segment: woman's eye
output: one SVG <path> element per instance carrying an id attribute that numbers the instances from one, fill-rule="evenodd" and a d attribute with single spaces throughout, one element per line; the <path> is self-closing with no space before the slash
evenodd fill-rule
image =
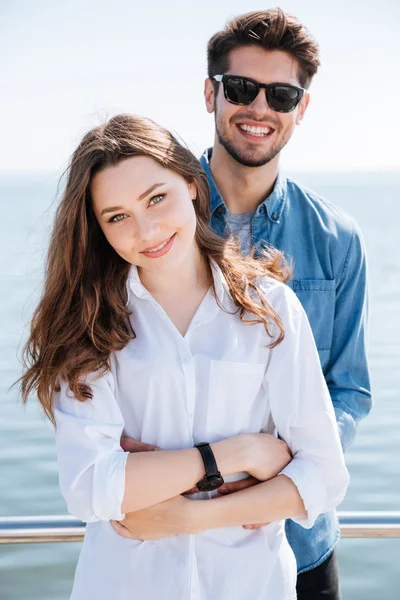
<path id="1" fill-rule="evenodd" d="M 166 194 L 160 194 L 151 198 L 149 202 L 149 206 L 152 205 L 156 204 L 162 201 Z"/>
<path id="2" fill-rule="evenodd" d="M 109 219 L 109 223 L 121 221 L 125 219 L 126 217 L 126 215 L 122 214 L 117 214 Z"/>

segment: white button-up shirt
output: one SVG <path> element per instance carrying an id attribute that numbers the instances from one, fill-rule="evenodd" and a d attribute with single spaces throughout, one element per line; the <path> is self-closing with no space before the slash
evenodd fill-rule
<path id="1" fill-rule="evenodd" d="M 137 336 L 122 350 L 112 355 L 110 372 L 97 379 L 92 378 L 93 399 L 83 403 L 76 401 L 64 384 L 55 398 L 56 434 L 60 486 L 70 512 L 88 523 L 76 573 L 71 600 L 187 600 L 195 598 L 199 600 L 291 600 L 295 598 L 296 568 L 294 556 L 286 539 L 283 521 L 272 523 L 258 530 L 246 530 L 241 527 L 224 527 L 193 535 L 182 535 L 151 541 L 130 540 L 119 536 L 108 521 L 122 519 L 121 505 L 124 494 L 126 453 L 120 447 L 121 434 L 168 449 L 184 449 L 202 441 L 214 442 L 244 432 L 279 433 L 291 449 L 293 460 L 283 471 L 297 486 L 308 514 L 293 520 L 305 527 L 311 527 L 317 516 L 336 507 L 343 498 L 348 482 L 332 404 L 325 382 L 307 317 L 295 295 L 288 287 L 267 277 L 260 284 L 266 297 L 281 317 L 285 333 L 285 339 L 273 350 L 267 347 L 271 341 L 262 324 L 245 325 L 240 319 L 220 269 L 213 262 L 212 267 L 216 294 L 225 311 L 218 304 L 210 288 L 184 336 L 180 334 L 164 311 L 141 284 L 136 268 L 132 267 L 127 284 L 132 326 Z M 212 496 L 211 492 L 196 495 L 199 500 Z M 240 472 L 235 479 L 247 476 Z"/>

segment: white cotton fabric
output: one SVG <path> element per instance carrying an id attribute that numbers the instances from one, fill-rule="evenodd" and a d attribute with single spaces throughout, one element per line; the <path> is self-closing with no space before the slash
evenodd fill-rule
<path id="1" fill-rule="evenodd" d="M 183 535 L 151 541 L 130 540 L 119 536 L 109 523 L 110 519 L 122 519 L 121 506 L 124 493 L 126 453 L 120 447 L 121 434 L 168 449 L 188 448 L 201 441 L 214 442 L 244 432 L 278 433 L 289 444 L 294 460 L 281 472 L 293 480 L 304 502 L 308 515 L 293 519 L 305 528 L 311 527 L 319 514 L 331 510 L 341 502 L 348 484 L 348 474 L 345 466 L 332 405 L 306 315 L 295 295 L 287 286 L 266 277 L 260 284 L 264 295 L 281 317 L 285 333 L 285 339 L 272 350 L 266 346 L 271 342 L 262 324 L 245 325 L 240 319 L 220 269 L 212 262 L 215 290 L 219 301 L 226 310 L 219 307 L 210 288 L 184 337 L 179 333 L 166 314 L 141 283 L 136 268 L 132 267 L 127 283 L 131 320 L 136 336 L 125 348 L 111 356 L 111 371 L 105 375 L 89 377 L 94 399 L 83 403 L 76 401 L 64 383 L 55 398 L 56 434 L 60 486 L 70 512 L 88 523 L 76 573 L 71 600 L 216 600 L 292 600 L 296 598 L 296 566 L 294 556 L 285 537 L 284 521 L 275 522 L 259 530 L 246 530 L 241 527 L 220 528 L 193 535 Z M 206 501 L 213 493 L 202 493 L 193 498 Z M 246 473 L 237 473 L 230 480 L 244 478 Z"/>

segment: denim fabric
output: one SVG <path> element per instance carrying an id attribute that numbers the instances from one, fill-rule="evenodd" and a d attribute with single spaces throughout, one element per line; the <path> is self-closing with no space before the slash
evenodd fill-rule
<path id="1" fill-rule="evenodd" d="M 258 207 L 253 218 L 251 228 L 252 241 L 257 253 L 263 248 L 271 245 L 283 251 L 287 258 L 293 259 L 294 270 L 292 278 L 288 283 L 300 300 L 306 312 L 312 328 L 322 367 L 335 410 L 341 441 L 345 452 L 355 437 L 357 423 L 370 412 L 372 404 L 366 354 L 366 333 L 368 308 L 367 295 L 367 274 L 365 250 L 361 234 L 354 220 L 341 209 L 320 198 L 279 173 L 272 192 Z M 303 572 L 316 567 L 328 557 L 339 538 L 338 520 L 334 512 L 319 516 L 313 529 L 305 529 L 288 519 L 286 523 L 286 533 L 296 556 L 298 571 Z M 208 149 L 201 157 L 201 163 L 207 175 L 211 191 L 211 224 L 215 232 L 225 238 L 228 234 L 226 219 L 229 212 L 214 182 L 209 165 L 212 149 Z"/>

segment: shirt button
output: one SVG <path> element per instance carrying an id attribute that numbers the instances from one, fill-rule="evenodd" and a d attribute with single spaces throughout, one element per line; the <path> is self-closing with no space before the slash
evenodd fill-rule
<path id="1" fill-rule="evenodd" d="M 190 361 L 190 357 L 186 356 L 185 355 L 182 359 L 182 361 L 184 364 L 188 364 Z"/>
<path id="2" fill-rule="evenodd" d="M 216 213 L 218 214 L 222 214 L 224 211 L 223 212 L 223 208 L 221 205 L 218 209 L 217 207 Z"/>
<path id="3" fill-rule="evenodd" d="M 277 221 L 278 217 L 279 216 L 275 213 L 272 214 L 272 219 L 275 221 Z"/>

